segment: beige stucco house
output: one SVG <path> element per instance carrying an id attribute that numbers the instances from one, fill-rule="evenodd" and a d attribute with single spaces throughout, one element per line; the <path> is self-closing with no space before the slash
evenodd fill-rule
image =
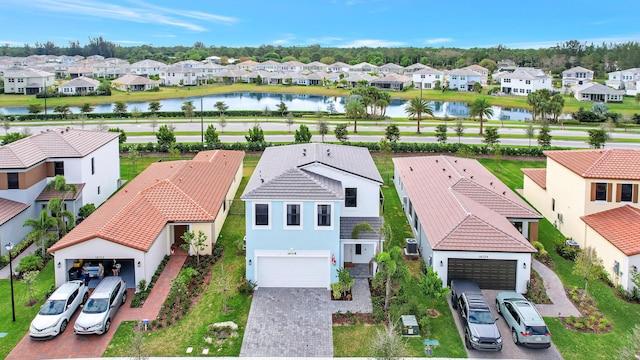
<path id="1" fill-rule="evenodd" d="M 567 237 L 577 241 L 581 247 L 588 246 L 594 247 L 614 282 L 628 288 L 629 280 L 626 275 L 632 272 L 632 266 L 638 266 L 636 256 L 640 253 L 640 249 L 630 249 L 622 245 L 608 229 L 620 227 L 618 212 L 626 211 L 640 219 L 634 209 L 638 209 L 638 194 L 640 182 L 640 151 L 619 149 L 598 150 L 546 151 L 547 167 L 542 169 L 522 169 L 524 174 L 523 195 L 546 218 L 551 222 Z M 631 232 L 625 241 L 634 244 L 640 244 L 640 232 Z M 628 209 L 621 210 L 622 206 Z"/>

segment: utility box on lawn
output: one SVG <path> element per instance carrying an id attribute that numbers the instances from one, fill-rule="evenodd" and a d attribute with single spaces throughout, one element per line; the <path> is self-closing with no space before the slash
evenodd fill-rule
<path id="1" fill-rule="evenodd" d="M 420 336 L 419 330 L 419 326 L 415 316 L 413 315 L 403 315 L 401 316 L 402 326 L 402 335 L 405 336 Z"/>

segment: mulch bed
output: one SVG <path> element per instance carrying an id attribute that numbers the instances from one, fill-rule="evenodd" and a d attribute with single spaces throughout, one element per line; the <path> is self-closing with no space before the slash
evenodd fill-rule
<path id="1" fill-rule="evenodd" d="M 578 308 L 582 315 L 581 317 L 576 317 L 572 316 L 565 318 L 561 318 L 562 324 L 568 329 L 584 333 L 596 333 L 598 334 L 611 332 L 612 327 L 608 320 L 598 309 L 593 298 L 582 289 L 575 288 L 571 289 L 565 288 L 567 296 L 577 308 Z"/>
<path id="2" fill-rule="evenodd" d="M 345 313 L 336 313 L 332 314 L 332 321 L 334 326 L 340 326 L 361 324 L 368 325 L 373 325 L 377 324 L 374 319 L 374 315 L 371 313 L 352 313 L 349 312 Z"/>

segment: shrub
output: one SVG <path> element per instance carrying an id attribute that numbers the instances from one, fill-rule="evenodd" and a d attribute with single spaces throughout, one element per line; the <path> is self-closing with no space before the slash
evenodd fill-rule
<path id="1" fill-rule="evenodd" d="M 43 266 L 43 260 L 38 254 L 34 253 L 21 258 L 18 266 L 15 270 L 22 273 L 29 271 L 38 270 Z"/>
<path id="2" fill-rule="evenodd" d="M 577 247 L 568 246 L 563 244 L 559 245 L 556 245 L 556 251 L 559 255 L 565 259 L 572 261 L 573 261 L 577 258 L 581 251 L 581 249 Z"/>
<path id="3" fill-rule="evenodd" d="M 240 282 L 237 288 L 238 292 L 242 295 L 246 296 L 251 294 L 257 285 L 258 284 L 254 282 L 243 277 Z"/>

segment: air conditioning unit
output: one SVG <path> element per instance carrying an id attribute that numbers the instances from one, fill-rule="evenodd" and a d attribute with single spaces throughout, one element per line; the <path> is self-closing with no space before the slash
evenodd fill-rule
<path id="1" fill-rule="evenodd" d="M 564 222 L 563 221 L 563 214 L 561 213 L 557 213 L 557 218 L 560 223 Z"/>

